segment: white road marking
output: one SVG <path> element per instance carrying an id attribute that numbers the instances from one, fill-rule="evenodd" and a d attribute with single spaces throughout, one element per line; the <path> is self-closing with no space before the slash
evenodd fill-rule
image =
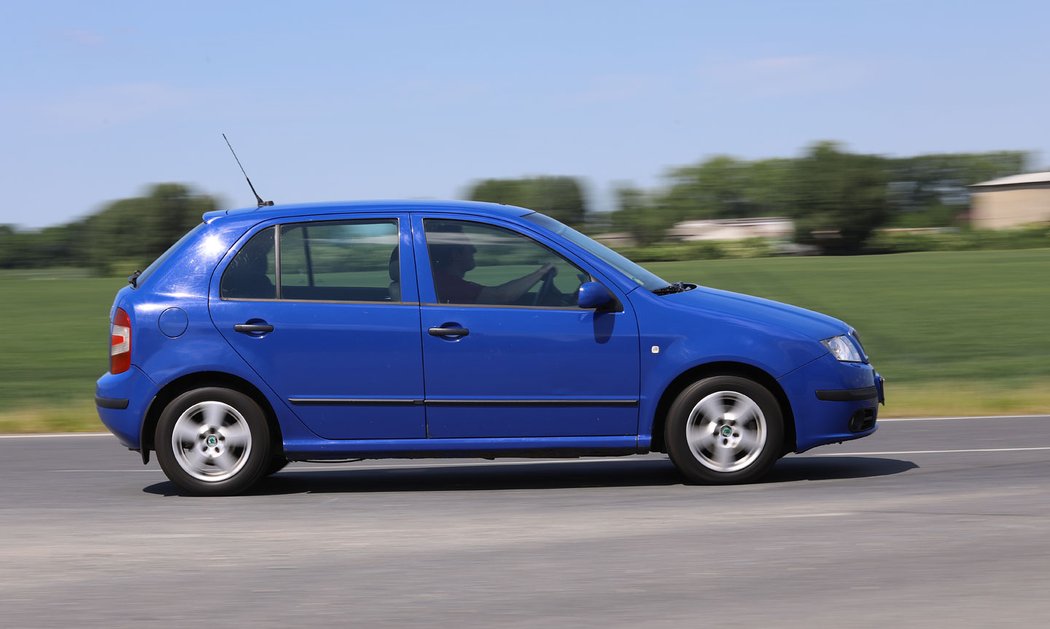
<path id="1" fill-rule="evenodd" d="M 993 420 L 1016 419 L 1046 419 L 1050 420 L 1050 415 L 1016 415 L 994 416 L 955 416 L 933 417 L 890 418 L 878 418 L 877 423 L 898 422 L 937 421 L 972 420 Z"/>
<path id="2" fill-rule="evenodd" d="M 1030 415 L 968 416 L 917 417 L 895 418 L 879 418 L 878 423 L 932 421 L 979 420 L 1039 419 L 1050 420 L 1050 414 L 1033 414 Z M 92 437 L 114 437 L 110 432 L 79 432 L 75 433 L 35 433 L 13 434 L 0 434 L 0 440 L 7 439 L 69 438 Z"/>
<path id="3" fill-rule="evenodd" d="M 1044 447 L 989 448 L 965 449 L 927 450 L 891 451 L 881 451 L 813 454 L 808 456 L 819 457 L 871 456 L 881 455 L 936 454 L 979 453 L 1012 452 L 1041 451 L 1050 451 L 1050 446 Z"/>
<path id="4" fill-rule="evenodd" d="M 585 463 L 638 460 L 637 456 L 627 457 L 585 458 L 573 459 L 536 459 L 525 461 L 510 461 L 506 460 L 450 463 L 428 463 L 361 465 L 355 463 L 298 465 L 291 471 L 324 470 L 332 471 L 417 469 L 422 468 L 456 468 L 490 466 L 495 465 L 514 466 Z M 807 455 L 814 457 L 894 456 L 928 454 L 959 454 L 1050 451 L 1050 446 L 1037 447 L 989 448 L 930 450 L 913 450 L 823 453 Z M 984 420 L 1033 419 L 1050 419 L 1050 415 L 1007 415 L 1003 416 L 978 416 L 897 418 L 879 419 L 879 423 L 927 421 Z M 0 440 L 7 439 L 88 438 L 113 437 L 111 433 L 36 433 L 0 435 Z M 61 469 L 52 471 L 64 473 L 125 473 L 159 473 L 160 469 L 152 468 L 132 469 Z"/>
<path id="5" fill-rule="evenodd" d="M 578 463 L 609 463 L 613 461 L 637 461 L 639 457 L 616 457 L 601 459 L 540 459 L 529 461 L 484 461 L 464 463 L 410 463 L 398 465 L 358 465 L 354 463 L 312 463 L 304 461 L 293 461 L 296 465 L 282 471 L 324 471 L 385 470 L 400 469 L 409 470 L 430 469 L 444 467 L 486 467 L 496 465 L 562 465 Z M 1046 452 L 1050 450 L 1050 446 L 1038 446 L 1034 447 L 982 447 L 966 449 L 918 449 L 884 450 L 880 452 L 832 453 L 803 456 L 810 457 L 879 457 L 913 455 L 964 455 L 968 454 Z M 117 474 L 129 473 L 134 474 L 161 474 L 161 469 L 150 467 L 144 467 L 136 469 L 54 469 L 50 471 L 67 474 L 86 474 L 90 473 Z M 828 516 L 839 516 L 843 513 L 828 513 Z"/>
<path id="6" fill-rule="evenodd" d="M 50 470 L 51 472 L 62 473 L 142 473 L 146 472 L 151 473 L 162 473 L 161 469 L 151 468 L 138 468 L 136 469 L 64 469 Z"/>
<path id="7" fill-rule="evenodd" d="M 113 437 L 112 433 L 38 433 L 16 434 L 0 434 L 0 439 L 28 439 L 51 438 L 68 438 L 91 437 Z"/>
<path id="8" fill-rule="evenodd" d="M 785 519 L 808 518 L 833 517 L 843 517 L 853 515 L 851 512 L 827 512 L 825 513 L 790 514 L 768 516 L 769 519 Z"/>

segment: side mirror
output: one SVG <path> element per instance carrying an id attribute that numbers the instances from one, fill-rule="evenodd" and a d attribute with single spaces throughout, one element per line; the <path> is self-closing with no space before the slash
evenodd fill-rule
<path id="1" fill-rule="evenodd" d="M 579 287 L 577 303 L 580 308 L 589 309 L 595 309 L 600 308 L 612 302 L 613 297 L 608 290 L 601 284 L 597 282 L 585 282 Z"/>

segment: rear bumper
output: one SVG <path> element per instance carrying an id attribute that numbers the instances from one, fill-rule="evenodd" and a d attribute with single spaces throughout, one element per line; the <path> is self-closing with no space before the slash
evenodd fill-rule
<path id="1" fill-rule="evenodd" d="M 145 374 L 133 365 L 128 371 L 117 375 L 107 373 L 97 380 L 95 398 L 96 408 L 101 421 L 126 447 L 135 450 L 140 449 L 142 422 L 148 405 L 153 396 L 155 385 Z"/>
<path id="2" fill-rule="evenodd" d="M 129 400 L 121 398 L 111 398 L 101 397 L 96 395 L 95 400 L 96 406 L 100 408 L 119 410 L 125 410 L 129 405 Z"/>
<path id="3" fill-rule="evenodd" d="M 884 401 L 883 379 L 870 365 L 857 363 L 843 363 L 827 355 L 783 377 L 779 381 L 790 399 L 795 421 L 796 435 L 795 452 L 801 452 L 821 445 L 860 438 L 872 434 L 877 428 L 878 405 Z"/>

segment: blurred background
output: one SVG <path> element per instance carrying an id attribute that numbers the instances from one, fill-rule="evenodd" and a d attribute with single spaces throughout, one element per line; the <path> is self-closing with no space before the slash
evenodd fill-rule
<path id="1" fill-rule="evenodd" d="M 972 415 L 1050 411 L 1050 132 L 1044 122 L 1050 84 L 1038 78 L 1050 51 L 1044 32 L 1050 6 L 1036 1 L 971 2 L 577 2 L 315 2 L 299 7 L 267 2 L 189 3 L 172 7 L 130 2 L 5 5 L 0 27 L 0 180 L 6 198 L 0 217 L 0 432 L 100 429 L 92 404 L 94 380 L 105 371 L 109 304 L 129 273 L 144 267 L 212 209 L 251 206 L 255 200 L 220 135 L 227 133 L 260 194 L 279 203 L 372 198 L 466 198 L 516 204 L 545 212 L 624 252 L 662 276 L 776 299 L 833 314 L 857 327 L 873 360 L 888 379 L 888 415 Z"/>

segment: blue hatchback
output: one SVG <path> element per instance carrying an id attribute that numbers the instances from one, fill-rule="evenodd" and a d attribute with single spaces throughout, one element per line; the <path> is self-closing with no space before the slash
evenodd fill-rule
<path id="1" fill-rule="evenodd" d="M 361 458 L 464 456 L 582 456 L 666 452 L 688 482 L 735 483 L 757 480 L 784 454 L 872 434 L 884 383 L 870 364 L 854 329 L 834 318 L 781 303 L 685 283 L 670 283 L 561 223 L 532 210 L 486 203 L 404 201 L 295 205 L 206 213 L 202 222 L 117 294 L 111 313 L 111 366 L 97 383 L 96 403 L 103 423 L 146 462 L 152 449 L 168 478 L 188 494 L 239 493 L 291 461 Z"/>

